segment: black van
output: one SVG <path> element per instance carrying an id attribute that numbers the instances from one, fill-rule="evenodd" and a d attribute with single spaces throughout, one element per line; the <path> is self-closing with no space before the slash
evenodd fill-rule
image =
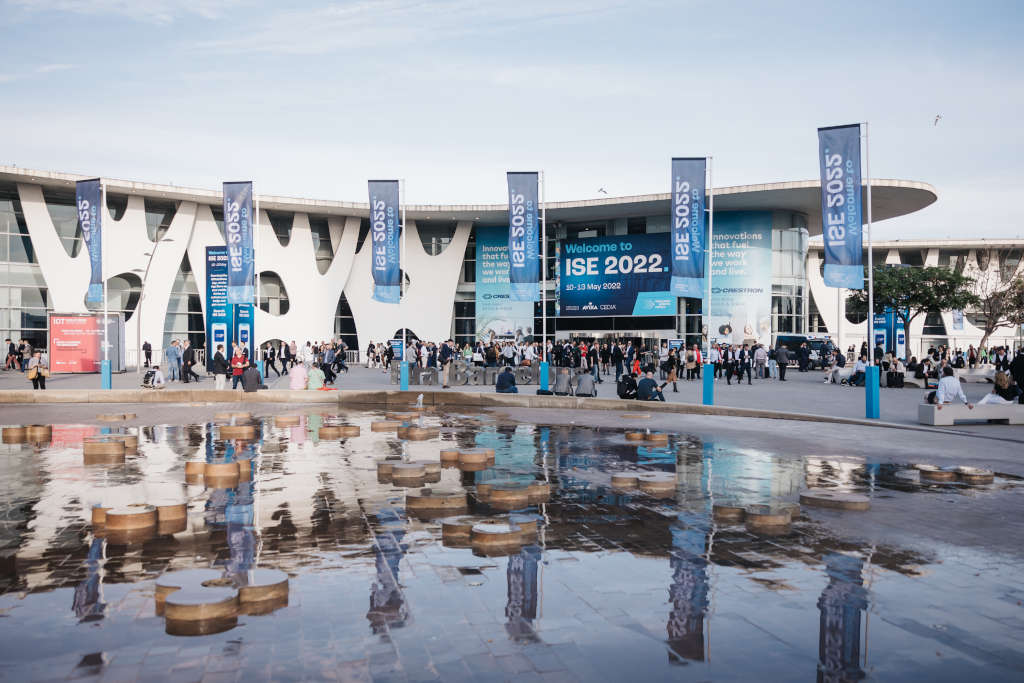
<path id="1" fill-rule="evenodd" d="M 810 369 L 822 369 L 822 357 L 824 353 L 830 353 L 836 348 L 828 336 L 792 334 L 777 335 L 774 348 L 785 345 L 790 353 L 790 365 L 797 365 L 797 359 L 796 354 L 801 344 L 806 343 L 810 349 L 809 364 Z"/>

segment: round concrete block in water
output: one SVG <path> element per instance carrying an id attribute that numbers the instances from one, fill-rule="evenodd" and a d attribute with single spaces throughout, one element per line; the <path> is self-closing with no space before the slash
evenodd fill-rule
<path id="1" fill-rule="evenodd" d="M 214 414 L 214 421 L 220 421 L 229 422 L 233 420 L 249 421 L 252 417 L 250 413 L 244 412 L 233 411 L 231 412 L 222 412 Z"/>
<path id="2" fill-rule="evenodd" d="M 166 595 L 164 603 L 164 614 L 169 622 L 200 622 L 237 617 L 238 611 L 238 594 L 233 586 L 202 586 L 198 588 L 183 588 Z"/>
<path id="3" fill-rule="evenodd" d="M 960 480 L 968 484 L 975 485 L 985 485 L 993 483 L 994 479 L 994 473 L 988 470 L 972 467 L 957 467 L 955 471 Z"/>
<path id="4" fill-rule="evenodd" d="M 487 499 L 487 503 L 496 509 L 505 510 L 516 510 L 530 506 L 530 492 L 526 485 L 515 483 L 507 483 L 505 484 L 496 484 L 492 486 Z"/>
<path id="5" fill-rule="evenodd" d="M 411 440 L 417 441 L 433 439 L 439 437 L 439 428 L 435 427 L 431 427 L 409 426 L 406 431 L 404 438 Z"/>
<path id="6" fill-rule="evenodd" d="M 106 518 L 106 512 L 111 508 L 98 505 L 96 505 L 91 508 L 91 522 L 95 525 L 104 525 Z"/>
<path id="7" fill-rule="evenodd" d="M 262 602 L 270 600 L 279 600 L 288 597 L 289 587 L 289 578 L 287 573 L 278 570 L 258 568 L 239 575 L 238 599 L 241 604 Z"/>
<path id="8" fill-rule="evenodd" d="M 490 518 L 486 517 L 471 515 L 461 515 L 445 518 L 440 521 L 442 532 L 442 541 L 445 546 L 452 547 L 465 547 L 470 545 L 470 540 L 472 527 L 480 523 L 490 521 Z"/>
<path id="9" fill-rule="evenodd" d="M 154 505 L 157 511 L 157 516 L 158 522 L 166 522 L 179 519 L 183 520 L 187 518 L 187 502 L 172 501 L 156 501 Z"/>
<path id="10" fill-rule="evenodd" d="M 156 581 L 155 594 L 157 615 L 162 615 L 164 611 L 164 603 L 167 595 L 182 589 L 202 589 L 206 583 L 224 582 L 223 575 L 219 570 L 195 568 L 168 572 L 160 576 Z"/>
<path id="11" fill-rule="evenodd" d="M 530 504 L 537 504 L 549 501 L 551 490 L 551 486 L 549 483 L 540 481 L 533 481 L 526 486 Z"/>
<path id="12" fill-rule="evenodd" d="M 723 504 L 715 504 L 713 507 L 713 516 L 715 520 L 729 522 L 742 522 L 745 518 L 745 508 L 737 505 Z"/>
<path id="13" fill-rule="evenodd" d="M 665 445 L 669 443 L 669 435 L 664 433 L 648 433 L 643 440 L 648 444 Z"/>
<path id="14" fill-rule="evenodd" d="M 393 420 L 378 420 L 371 423 L 370 427 L 372 432 L 381 432 L 394 431 L 402 425 L 401 421 Z"/>
<path id="15" fill-rule="evenodd" d="M 185 466 L 185 472 L 186 476 L 201 476 L 205 473 L 206 465 L 205 461 L 186 461 Z"/>
<path id="16" fill-rule="evenodd" d="M 100 436 L 91 436 L 83 438 L 83 454 L 88 456 L 91 455 L 118 455 L 123 456 L 125 453 L 125 443 L 124 441 L 109 435 L 104 435 Z"/>
<path id="17" fill-rule="evenodd" d="M 919 470 L 921 480 L 931 482 L 948 482 L 953 481 L 958 477 L 955 471 L 941 468 L 934 465 L 924 464 L 920 464 L 915 467 Z"/>
<path id="18" fill-rule="evenodd" d="M 257 435 L 257 426 L 250 424 L 234 424 L 232 425 L 220 425 L 218 428 L 218 434 L 220 439 L 254 439 Z"/>
<path id="19" fill-rule="evenodd" d="M 410 410 L 412 411 L 390 412 L 385 413 L 385 419 L 405 422 L 409 422 L 421 416 L 423 412 L 416 410 Z"/>
<path id="20" fill-rule="evenodd" d="M 33 443 L 42 442 L 49 442 L 52 438 L 52 425 L 41 425 L 35 424 L 26 426 L 26 436 L 28 441 Z"/>
<path id="21" fill-rule="evenodd" d="M 645 432 L 630 431 L 625 433 L 625 437 L 627 441 L 641 441 L 645 439 Z"/>
<path id="22" fill-rule="evenodd" d="M 539 522 L 541 518 L 538 515 L 525 513 L 511 513 L 508 518 L 510 523 L 519 529 L 520 535 L 520 542 L 524 544 L 532 543 L 536 541 Z"/>
<path id="23" fill-rule="evenodd" d="M 676 475 L 674 473 L 661 472 L 637 474 L 638 489 L 648 494 L 658 496 L 666 496 L 674 493 L 677 485 Z"/>
<path id="24" fill-rule="evenodd" d="M 459 459 L 459 451 L 456 449 L 444 449 L 440 451 L 440 462 L 445 465 L 454 464 L 458 463 Z"/>
<path id="25" fill-rule="evenodd" d="M 13 427 L 6 427 L 2 429 L 2 442 L 9 444 L 23 443 L 28 440 L 27 433 L 28 431 L 26 427 L 22 426 L 15 426 Z"/>
<path id="26" fill-rule="evenodd" d="M 616 488 L 625 489 L 635 489 L 638 485 L 637 473 L 614 473 L 611 478 L 611 485 Z"/>
<path id="27" fill-rule="evenodd" d="M 431 510 L 451 510 L 464 508 L 468 505 L 466 493 L 463 489 L 449 488 L 423 488 L 416 490 L 406 492 L 406 507 L 408 511 Z"/>
<path id="28" fill-rule="evenodd" d="M 400 462 L 392 464 L 392 477 L 396 479 L 401 478 L 421 478 L 426 475 L 426 468 L 424 464 L 416 462 Z"/>
<path id="29" fill-rule="evenodd" d="M 800 493 L 800 504 L 805 505 L 845 510 L 867 510 L 870 506 L 870 501 L 868 497 L 860 494 L 836 491 L 828 489 L 810 489 Z"/>
<path id="30" fill-rule="evenodd" d="M 274 417 L 274 426 L 280 428 L 299 426 L 301 423 L 301 417 L 297 415 L 280 415 Z"/>
<path id="31" fill-rule="evenodd" d="M 471 532 L 471 544 L 473 548 L 486 554 L 505 554 L 516 551 L 522 544 L 522 533 L 520 528 L 507 520 L 482 522 L 473 526 Z"/>
<path id="32" fill-rule="evenodd" d="M 122 530 L 131 530 L 151 528 L 155 527 L 157 523 L 157 512 L 155 507 L 150 505 L 137 505 L 112 508 L 107 510 L 104 523 L 107 532 Z"/>
<path id="33" fill-rule="evenodd" d="M 787 528 L 791 525 L 792 515 L 791 508 L 787 507 L 768 505 L 750 505 L 745 510 L 745 520 L 748 528 L 774 527 L 783 528 Z"/>
<path id="34" fill-rule="evenodd" d="M 426 475 L 437 475 L 441 474 L 442 468 L 441 463 L 436 461 L 415 461 L 424 467 Z"/>

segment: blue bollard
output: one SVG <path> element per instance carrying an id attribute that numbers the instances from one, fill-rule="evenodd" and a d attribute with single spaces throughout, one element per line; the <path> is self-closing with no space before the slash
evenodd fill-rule
<path id="1" fill-rule="evenodd" d="M 880 370 L 878 366 L 873 365 L 866 368 L 865 385 L 865 416 L 869 419 L 878 419 L 880 415 L 879 397 L 880 389 Z"/>
<path id="2" fill-rule="evenodd" d="M 549 370 L 549 363 L 545 361 L 542 361 L 539 366 L 540 381 L 540 389 L 546 392 L 549 388 L 549 380 L 548 376 Z"/>
<path id="3" fill-rule="evenodd" d="M 409 391 L 409 363 L 403 360 L 400 364 L 400 391 Z"/>
<path id="4" fill-rule="evenodd" d="M 261 360 L 257 360 L 256 364 L 257 366 L 258 371 L 261 378 L 265 378 L 264 369 L 264 362 Z"/>
<path id="5" fill-rule="evenodd" d="M 109 360 L 101 360 L 101 388 L 104 390 L 112 390 L 112 383 L 111 364 Z"/>
<path id="6" fill-rule="evenodd" d="M 714 406 L 714 364 L 706 363 L 703 367 L 703 392 L 702 403 L 705 405 Z"/>

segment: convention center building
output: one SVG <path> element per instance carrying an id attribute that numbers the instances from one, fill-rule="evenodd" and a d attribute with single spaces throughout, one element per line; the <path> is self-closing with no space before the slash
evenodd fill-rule
<path id="1" fill-rule="evenodd" d="M 773 341 L 780 334 L 827 334 L 842 346 L 861 342 L 867 324 L 845 314 L 845 291 L 826 288 L 822 279 L 820 187 L 816 180 L 715 188 L 710 325 L 701 319 L 702 300 L 677 298 L 668 293 L 669 193 L 546 203 L 548 337 L 701 341 L 705 327 L 712 341 Z M 373 301 L 367 203 L 261 195 L 257 186 L 258 221 L 254 242 L 258 303 L 252 323 L 252 341 L 322 341 L 341 336 L 353 351 L 400 334 L 403 326 L 420 339 L 470 342 L 477 339 L 539 336 L 542 329 L 541 303 L 513 303 L 508 296 L 507 205 L 407 205 L 406 251 L 402 265 L 407 289 L 399 305 Z M 149 342 L 157 359 L 172 339 L 187 340 L 200 349 L 206 345 L 208 248 L 225 245 L 221 191 L 104 178 L 106 205 L 102 218 L 108 311 L 124 314 L 123 342 L 130 367 L 142 341 Z M 75 205 L 75 182 L 88 176 L 0 166 L 0 330 L 7 337 L 46 348 L 55 318 L 101 310 L 102 305 L 85 302 L 91 269 Z M 875 262 L 946 266 L 989 261 L 988 252 L 999 249 L 1002 267 L 1018 264 L 1024 241 L 967 240 L 930 242 L 875 242 Z M 913 213 L 937 201 L 936 189 L 920 181 L 873 180 L 873 215 L 876 222 Z M 977 344 L 982 334 L 969 314 L 955 320 L 946 312 L 919 318 L 910 338 L 921 343 Z M 586 278 L 597 266 L 603 276 Z"/>

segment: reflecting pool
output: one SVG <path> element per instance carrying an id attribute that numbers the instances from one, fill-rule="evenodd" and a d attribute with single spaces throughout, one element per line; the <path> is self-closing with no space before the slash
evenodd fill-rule
<path id="1" fill-rule="evenodd" d="M 1024 672 L 1024 592 L 1020 556 L 985 542 L 944 541 L 934 529 L 956 524 L 961 511 L 999 511 L 1020 535 L 1022 482 L 1011 475 L 944 475 L 909 463 L 795 455 L 734 445 L 726 435 L 667 433 L 667 437 L 627 435 L 624 429 L 523 424 L 485 414 L 324 412 L 303 408 L 250 416 L 225 414 L 194 424 L 54 424 L 36 439 L 5 432 L 0 539 L 0 675 L 11 680 L 518 680 L 1020 680 Z M 869 511 L 832 509 L 798 504 L 809 489 L 867 496 Z M 781 514 L 783 523 L 755 524 L 756 512 Z"/>

